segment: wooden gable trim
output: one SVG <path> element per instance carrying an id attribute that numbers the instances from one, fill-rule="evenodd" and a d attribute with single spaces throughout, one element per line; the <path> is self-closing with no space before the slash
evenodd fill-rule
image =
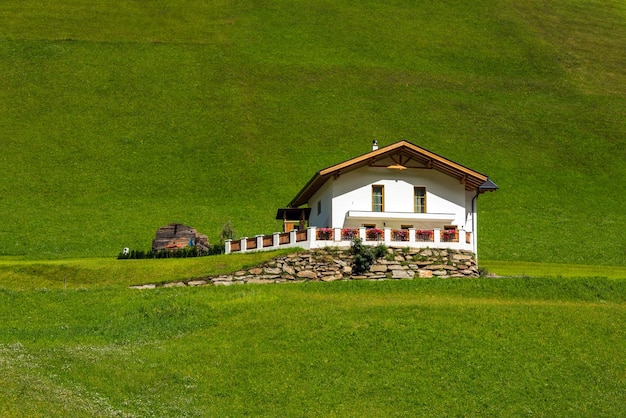
<path id="1" fill-rule="evenodd" d="M 408 168 L 427 168 L 434 169 L 457 179 L 464 185 L 466 190 L 475 190 L 487 180 L 487 176 L 413 144 L 407 141 L 403 140 L 390 145 L 318 171 L 300 191 L 290 203 L 289 207 L 297 207 L 306 203 L 311 196 L 331 177 L 337 178 L 342 174 L 365 166 L 378 167 L 388 167 L 381 164 L 381 160 L 388 158 L 398 165 Z M 418 164 L 422 164 L 424 167 L 408 166 L 409 161 L 414 161 Z M 403 155 L 408 158 L 403 161 Z"/>

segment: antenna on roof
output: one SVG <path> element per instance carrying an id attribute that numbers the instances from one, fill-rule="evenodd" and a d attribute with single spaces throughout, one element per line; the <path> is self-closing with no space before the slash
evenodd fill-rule
<path id="1" fill-rule="evenodd" d="M 373 140 L 372 145 L 372 151 L 374 151 L 378 150 L 378 144 L 377 140 Z"/>

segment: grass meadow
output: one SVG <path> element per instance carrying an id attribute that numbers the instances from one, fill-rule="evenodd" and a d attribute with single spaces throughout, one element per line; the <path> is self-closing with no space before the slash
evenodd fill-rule
<path id="1" fill-rule="evenodd" d="M 626 389 L 625 360 L 621 354 L 626 348 L 626 271 L 620 266 L 570 266 L 526 263 L 506 265 L 485 261 L 496 273 L 524 271 L 525 277 L 396 280 L 184 288 L 130 289 L 129 285 L 190 279 L 257 265 L 277 253 L 251 253 L 190 259 L 133 260 L 93 259 L 37 261 L 5 259 L 0 264 L 0 415 L 9 417 L 62 416 L 389 416 L 622 416 L 626 411 L 622 401 Z M 580 277 L 601 272 L 605 277 Z"/>
<path id="2" fill-rule="evenodd" d="M 523 416 L 620 416 L 624 414 L 626 328 L 626 281 L 601 278 L 509 278 L 505 279 L 450 280 L 434 279 L 372 282 L 348 282 L 191 288 L 164 288 L 142 291 L 123 288 L 0 290 L 0 381 L 0 412 L 1 416 Z"/>
<path id="3" fill-rule="evenodd" d="M 626 219 L 623 198 L 626 181 L 626 3 L 615 0 L 425 2 L 393 1 L 159 1 L 153 2 L 4 0 L 0 10 L 0 417 L 391 416 L 467 416 L 614 417 L 626 415 Z M 122 247 L 146 250 L 158 228 L 172 222 L 186 223 L 215 241 L 227 220 L 245 237 L 281 230 L 275 215 L 318 170 L 368 151 L 373 138 L 382 146 L 405 139 L 490 176 L 501 190 L 479 197 L 479 262 L 497 277 L 466 280 L 428 279 L 134 290 L 129 285 L 184 280 L 251 267 L 276 254 L 248 254 L 187 259 L 115 261 Z"/>
<path id="4" fill-rule="evenodd" d="M 626 264 L 626 224 L 620 192 L 626 182 L 624 138 L 626 134 L 625 7 L 621 1 L 592 0 L 582 3 L 570 0 L 514 2 L 504 0 L 443 3 L 317 2 L 285 1 L 257 4 L 193 1 L 128 2 L 75 0 L 43 4 L 30 0 L 10 0 L 0 3 L 0 149 L 0 255 L 42 259 L 115 256 L 123 247 L 147 249 L 156 229 L 171 222 L 187 223 L 215 240 L 228 219 L 243 237 L 281 230 L 275 211 L 286 204 L 317 170 L 368 151 L 373 138 L 383 146 L 403 138 L 491 176 L 501 189 L 479 199 L 480 256 L 488 260 L 617 265 Z"/>

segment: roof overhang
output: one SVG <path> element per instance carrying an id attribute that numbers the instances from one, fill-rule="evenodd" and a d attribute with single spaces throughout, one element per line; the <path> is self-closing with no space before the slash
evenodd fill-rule
<path id="1" fill-rule="evenodd" d="M 498 190 L 499 188 L 495 183 L 488 178 L 487 179 L 483 184 L 481 184 L 478 188 L 479 193 L 489 192 Z"/>
<path id="2" fill-rule="evenodd" d="M 276 218 L 277 220 L 290 221 L 308 220 L 311 212 L 311 208 L 281 208 L 277 210 Z"/>
<path id="3" fill-rule="evenodd" d="M 480 190 L 479 187 L 489 181 L 487 176 L 406 141 L 400 141 L 390 145 L 318 171 L 291 201 L 288 207 L 297 207 L 307 203 L 310 198 L 332 177 L 338 177 L 347 172 L 366 166 L 384 168 L 392 170 L 425 169 L 433 169 L 455 178 L 469 191 Z"/>

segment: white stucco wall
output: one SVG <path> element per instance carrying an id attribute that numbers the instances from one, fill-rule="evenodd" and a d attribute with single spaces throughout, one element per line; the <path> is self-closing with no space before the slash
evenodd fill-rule
<path id="1" fill-rule="evenodd" d="M 321 227 L 332 227 L 337 228 L 362 226 L 363 220 L 353 219 L 346 221 L 346 213 L 350 211 L 372 212 L 372 185 L 384 185 L 384 212 L 392 212 L 397 214 L 406 213 L 408 217 L 413 217 L 413 221 L 383 219 L 384 215 L 374 223 L 379 227 L 400 228 L 400 224 L 413 224 L 415 228 L 425 227 L 433 227 L 433 220 L 423 226 L 419 223 L 422 218 L 424 223 L 430 214 L 450 214 L 449 221 L 440 221 L 438 227 L 450 224 L 470 230 L 471 226 L 465 224 L 470 218 L 472 194 L 466 193 L 464 187 L 458 180 L 432 169 L 426 169 L 398 171 L 385 168 L 364 167 L 344 174 L 335 179 L 330 179 L 308 202 L 311 209 L 310 225 Z M 426 215 L 414 215 L 414 186 L 426 187 Z M 322 201 L 322 213 L 317 214 L 317 200 Z"/>
<path id="2" fill-rule="evenodd" d="M 471 212 L 477 208 L 472 208 L 472 201 L 476 195 L 476 191 L 465 191 L 465 206 L 466 210 L 465 221 L 465 230 L 469 232 L 475 232 L 474 230 L 476 218 L 476 213 Z"/>
<path id="3" fill-rule="evenodd" d="M 309 226 L 326 227 L 332 227 L 331 216 L 333 204 L 332 194 L 334 179 L 330 178 L 309 201 L 308 204 L 311 209 L 311 213 L 309 219 Z M 321 205 L 321 210 L 318 215 L 318 201 Z"/>

